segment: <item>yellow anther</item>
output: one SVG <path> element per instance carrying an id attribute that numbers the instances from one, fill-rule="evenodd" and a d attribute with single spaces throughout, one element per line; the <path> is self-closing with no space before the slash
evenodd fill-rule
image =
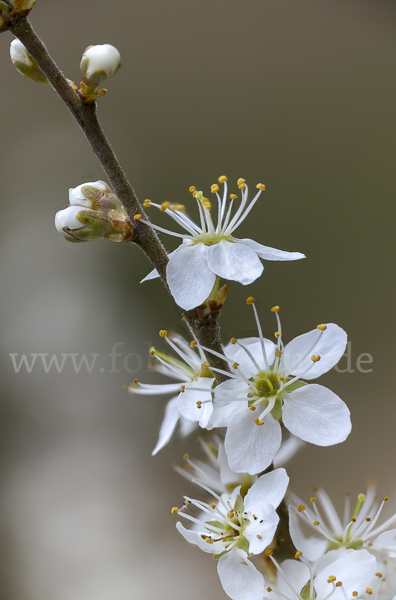
<path id="1" fill-rule="evenodd" d="M 228 181 L 227 177 L 225 176 L 221 176 L 218 178 L 218 182 L 220 183 L 224 183 Z"/>
<path id="2" fill-rule="evenodd" d="M 278 377 L 278 380 L 279 382 L 284 381 L 284 376 L 282 375 Z"/>
<path id="3" fill-rule="evenodd" d="M 306 510 L 306 509 L 305 505 L 301 504 L 297 507 L 299 512 L 301 512 L 305 510 Z"/>
<path id="4" fill-rule="evenodd" d="M 177 507 L 173 507 L 171 510 L 171 514 L 178 514 L 179 510 Z"/>
<path id="5" fill-rule="evenodd" d="M 216 184 L 215 184 L 211 186 L 211 193 L 215 193 L 219 191 L 219 186 Z"/>
<path id="6" fill-rule="evenodd" d="M 196 190 L 195 186 L 190 186 L 189 191 L 190 192 L 192 193 L 196 191 Z"/>
<path id="7" fill-rule="evenodd" d="M 246 190 L 246 186 L 245 184 L 241 184 L 237 187 L 240 189 L 245 191 Z"/>
<path id="8" fill-rule="evenodd" d="M 142 216 L 141 214 L 136 214 L 138 215 L 134 215 L 134 220 L 139 220 L 143 217 Z"/>
<path id="9" fill-rule="evenodd" d="M 382 578 L 382 573 L 381 572 L 377 572 L 376 574 L 375 572 L 375 576 L 380 577 L 378 578 Z"/>
<path id="10" fill-rule="evenodd" d="M 236 362 L 231 366 L 235 369 L 237 369 L 239 365 L 240 364 Z"/>
<path id="11" fill-rule="evenodd" d="M 353 591 L 352 594 L 355 598 L 356 597 L 358 596 L 358 592 L 357 591 Z"/>
<path id="12" fill-rule="evenodd" d="M 280 308 L 279 306 L 275 306 L 271 308 L 271 311 L 273 312 L 277 312 L 281 309 Z"/>
<path id="13" fill-rule="evenodd" d="M 138 379 L 134 379 L 133 383 L 135 384 L 135 385 L 139 383 Z"/>
<path id="14" fill-rule="evenodd" d="M 275 355 L 276 357 L 280 357 L 282 355 L 282 351 L 281 350 L 277 350 L 276 352 L 275 350 Z"/>
<path id="15" fill-rule="evenodd" d="M 260 191 L 265 191 L 266 187 L 264 184 L 258 183 L 256 186 L 256 188 L 262 190 Z"/>
<path id="16" fill-rule="evenodd" d="M 330 576 L 327 581 L 329 583 L 334 583 L 332 582 L 336 581 L 336 577 L 334 576 Z"/>
<path id="17" fill-rule="evenodd" d="M 208 544 L 212 544 L 214 543 L 213 539 L 208 536 L 202 536 L 205 542 L 210 543 Z"/>
<path id="18" fill-rule="evenodd" d="M 181 392 L 184 393 L 185 391 L 185 385 L 182 385 L 181 388 Z"/>
<path id="19" fill-rule="evenodd" d="M 188 453 L 186 453 L 183 455 L 183 459 L 185 460 L 188 460 L 190 458 Z"/>
<path id="20" fill-rule="evenodd" d="M 181 204 L 180 204 L 176 206 L 176 210 L 181 211 L 181 212 L 185 211 L 185 206 Z"/>
<path id="21" fill-rule="evenodd" d="M 277 340 L 280 336 L 281 337 L 282 334 L 279 332 L 275 332 L 275 334 L 274 334 Z"/>
<path id="22" fill-rule="evenodd" d="M 313 524 L 315 526 L 317 526 L 321 523 L 318 521 L 314 521 Z"/>
<path id="23" fill-rule="evenodd" d="M 327 329 L 327 325 L 323 324 L 321 324 L 317 326 L 317 329 L 322 330 L 320 331 L 325 331 Z"/>
<path id="24" fill-rule="evenodd" d="M 234 194 L 230 194 L 229 197 L 229 198 L 233 200 L 236 199 L 237 199 L 238 196 Z"/>
<path id="25" fill-rule="evenodd" d="M 202 368 L 205 370 L 208 370 L 209 368 L 209 364 L 210 363 L 206 362 L 202 364 Z"/>
<path id="26" fill-rule="evenodd" d="M 259 418 L 257 417 L 254 418 L 254 423 L 258 426 L 260 426 L 264 424 L 264 421 L 259 420 Z"/>
<path id="27" fill-rule="evenodd" d="M 197 341 L 193 340 L 195 341 L 193 341 L 190 343 L 190 347 L 191 349 L 195 349 L 195 348 L 197 345 Z"/>
<path id="28" fill-rule="evenodd" d="M 151 205 L 151 200 L 147 199 L 146 199 L 143 204 L 143 207 L 146 208 L 150 207 Z"/>
<path id="29" fill-rule="evenodd" d="M 159 334 L 161 338 L 162 337 L 166 337 L 167 335 L 167 330 L 160 330 Z"/>
<path id="30" fill-rule="evenodd" d="M 202 202 L 202 205 L 205 210 L 211 210 L 211 204 L 208 200 L 204 199 L 207 201 Z"/>
<path id="31" fill-rule="evenodd" d="M 255 298 L 253 297 L 248 297 L 246 301 L 246 304 L 249 305 L 253 304 L 255 302 Z"/>
<path id="32" fill-rule="evenodd" d="M 257 538 L 260 539 L 262 539 L 262 536 L 258 534 L 257 533 Z"/>
<path id="33" fill-rule="evenodd" d="M 386 496 L 384 498 L 383 496 L 383 501 L 386 501 L 384 502 L 388 501 L 389 498 Z"/>
<path id="34" fill-rule="evenodd" d="M 230 341 L 234 346 L 237 342 L 237 339 L 234 337 L 233 338 L 232 337 Z"/>
<path id="35" fill-rule="evenodd" d="M 202 201 L 203 199 L 203 195 L 202 191 L 195 191 L 193 194 L 194 198 L 197 198 Z"/>
<path id="36" fill-rule="evenodd" d="M 202 400 L 201 402 L 200 400 L 196 402 L 196 405 L 198 409 L 201 409 L 202 407 Z"/>
<path id="37" fill-rule="evenodd" d="M 240 177 L 237 181 L 237 185 L 239 186 L 245 183 L 245 179 L 241 178 Z"/>
<path id="38" fill-rule="evenodd" d="M 211 508 L 214 509 L 215 509 L 217 505 L 214 501 L 211 505 Z"/>
<path id="39" fill-rule="evenodd" d="M 270 587 L 268 587 L 266 588 L 267 592 L 271 592 L 272 590 L 272 588 Z"/>
<path id="40" fill-rule="evenodd" d="M 311 504 L 312 503 L 316 502 L 316 497 L 311 497 L 310 500 Z"/>
<path id="41" fill-rule="evenodd" d="M 367 517 L 366 516 L 366 520 L 365 518 L 366 522 L 370 522 L 371 520 L 371 518 Z"/>
<path id="42" fill-rule="evenodd" d="M 156 354 L 155 350 L 151 349 L 150 351 L 150 355 L 153 356 Z"/>
<path id="43" fill-rule="evenodd" d="M 164 210 L 168 209 L 171 204 L 169 201 L 165 201 L 167 202 L 163 202 L 160 207 L 161 211 L 166 211 Z"/>
<path id="44" fill-rule="evenodd" d="M 250 410 L 253 411 L 257 410 L 256 409 L 256 407 L 257 406 L 254 405 L 250 406 Z"/>
<path id="45" fill-rule="evenodd" d="M 341 587 L 342 586 L 342 582 L 340 581 L 339 581 L 335 584 L 337 588 L 338 587 Z"/>
<path id="46" fill-rule="evenodd" d="M 315 362 L 319 362 L 321 358 L 320 355 L 313 355 L 312 354 L 311 359 L 315 364 Z"/>
<path id="47" fill-rule="evenodd" d="M 371 588 L 367 588 L 366 591 L 367 594 L 370 595 L 372 594 L 372 590 Z"/>
<path id="48" fill-rule="evenodd" d="M 272 550 L 268 548 L 265 550 L 265 554 L 268 556 L 271 556 L 273 554 L 273 550 Z"/>
<path id="49" fill-rule="evenodd" d="M 302 556 L 302 552 L 301 551 L 297 551 L 294 556 L 295 559 L 296 557 L 296 559 Z"/>
<path id="50" fill-rule="evenodd" d="M 355 523 L 356 522 L 356 518 L 354 517 L 352 517 L 351 520 L 351 522 Z"/>
<path id="51" fill-rule="evenodd" d="M 231 519 L 235 516 L 235 514 L 233 510 L 231 510 L 227 513 L 227 517 Z"/>

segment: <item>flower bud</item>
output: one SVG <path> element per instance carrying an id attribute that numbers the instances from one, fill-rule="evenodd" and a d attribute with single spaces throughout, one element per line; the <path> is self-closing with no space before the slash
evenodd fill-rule
<path id="1" fill-rule="evenodd" d="M 121 66 L 120 58 L 120 54 L 116 48 L 109 44 L 90 46 L 84 51 L 80 65 L 81 74 L 83 82 L 90 88 L 96 88 L 114 75 Z"/>
<path id="2" fill-rule="evenodd" d="M 24 15 L 28 14 L 35 4 L 36 0 L 11 0 L 11 3 L 14 8 L 20 13 Z"/>
<path id="3" fill-rule="evenodd" d="M 126 213 L 118 198 L 104 181 L 85 183 L 69 190 L 69 198 L 70 206 L 56 214 L 55 225 L 57 229 L 69 242 L 86 242 L 105 238 L 115 242 L 132 240 L 134 236 L 134 230 Z"/>
<path id="4" fill-rule="evenodd" d="M 48 83 L 48 80 L 42 71 L 28 52 L 20 40 L 16 38 L 11 42 L 10 49 L 10 54 L 12 62 L 16 69 L 23 75 L 39 83 Z"/>

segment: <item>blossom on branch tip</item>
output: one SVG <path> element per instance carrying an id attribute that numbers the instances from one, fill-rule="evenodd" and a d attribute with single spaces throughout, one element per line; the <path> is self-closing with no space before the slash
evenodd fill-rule
<path id="1" fill-rule="evenodd" d="M 161 331 L 160 335 L 165 338 L 167 342 L 178 356 L 177 358 L 152 348 L 150 352 L 156 360 L 153 369 L 177 381 L 171 384 L 144 384 L 137 380 L 126 389 L 131 393 L 138 395 L 152 395 L 175 394 L 168 403 L 166 409 L 157 444 L 152 453 L 154 455 L 167 444 L 180 420 L 182 434 L 188 435 L 199 424 L 202 428 L 206 426 L 213 410 L 212 397 L 212 389 L 215 382 L 215 378 L 209 368 L 202 350 L 194 344 L 193 348 L 181 336 L 175 335 L 169 337 L 166 331 Z"/>
<path id="2" fill-rule="evenodd" d="M 184 309 L 189 310 L 200 305 L 209 297 L 218 277 L 239 282 L 246 286 L 256 280 L 263 273 L 263 266 L 260 259 L 275 261 L 287 261 L 305 258 L 304 254 L 297 252 L 286 252 L 262 245 L 250 239 L 239 239 L 234 237 L 233 233 L 249 214 L 265 188 L 263 184 L 257 184 L 258 191 L 252 200 L 248 203 L 248 187 L 244 180 L 238 180 L 238 187 L 241 192 L 241 203 L 233 215 L 232 210 L 236 195 L 230 194 L 231 201 L 228 205 L 227 188 L 227 177 L 219 177 L 219 182 L 224 184 L 223 195 L 219 195 L 219 186 L 214 184 L 211 190 L 217 199 L 217 223 L 215 227 L 212 217 L 212 206 L 210 201 L 192 186 L 190 190 L 197 203 L 201 224 L 196 224 L 185 212 L 185 205 L 173 205 L 166 203 L 159 205 L 150 201 L 145 206 L 154 206 L 170 216 L 186 233 L 178 233 L 170 231 L 144 220 L 142 222 L 158 230 L 182 239 L 182 244 L 170 254 L 167 269 L 167 281 L 176 303 Z M 154 269 L 143 281 L 158 277 L 158 273 Z"/>
<path id="3" fill-rule="evenodd" d="M 310 380 L 318 377 L 333 367 L 343 355 L 347 339 L 346 333 L 335 324 L 320 325 L 314 330 L 296 338 L 284 347 L 280 321 L 278 313 L 279 307 L 273 309 L 277 318 L 276 344 L 263 337 L 256 309 L 252 302 L 260 337 L 235 340 L 225 349 L 226 358 L 232 367 L 229 379 L 220 384 L 215 391 L 214 409 L 207 428 L 226 427 L 225 446 L 231 469 L 237 472 L 257 473 L 266 469 L 272 462 L 280 447 L 282 438 L 280 420 L 290 433 L 303 440 L 321 446 L 327 446 L 343 442 L 351 431 L 350 413 L 344 402 L 330 390 L 317 384 L 308 384 L 300 379 Z"/>
<path id="4" fill-rule="evenodd" d="M 179 521 L 176 526 L 178 530 L 188 542 L 198 546 L 202 550 L 213 555 L 218 561 L 218 573 L 225 592 L 234 600 L 245 598 L 252 600 L 262 600 L 264 591 L 265 580 L 263 576 L 247 558 L 253 554 L 261 554 L 272 541 L 279 521 L 276 509 L 285 495 L 289 479 L 284 469 L 277 469 L 260 477 L 250 488 L 243 499 L 240 493 L 241 486 L 236 487 L 231 494 L 225 493 L 220 496 L 201 483 L 201 486 L 213 495 L 217 502 L 211 504 L 185 496 L 185 502 L 182 508 L 178 510 L 178 515 L 193 523 L 193 527 L 187 530 Z M 191 504 L 202 511 L 198 518 L 192 516 L 185 511 Z"/>

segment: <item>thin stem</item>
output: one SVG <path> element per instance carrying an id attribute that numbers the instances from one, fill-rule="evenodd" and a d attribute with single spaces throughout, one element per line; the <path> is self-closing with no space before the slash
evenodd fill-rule
<path id="1" fill-rule="evenodd" d="M 126 177 L 99 123 L 97 115 L 96 102 L 87 104 L 83 102 L 79 95 L 73 88 L 48 53 L 45 47 L 26 18 L 18 13 L 7 14 L 0 2 L 0 15 L 4 20 L 3 30 L 8 29 L 20 40 L 46 76 L 79 125 L 106 174 L 114 191 L 118 197 L 126 211 L 135 231 L 134 243 L 142 249 L 148 259 L 157 270 L 166 288 L 169 292 L 166 276 L 167 254 L 155 231 L 150 227 L 134 219 L 134 215 L 141 214 L 145 221 L 149 220 L 138 200 L 135 191 Z M 212 322 L 210 328 L 205 326 L 197 317 L 196 311 L 185 311 L 178 307 L 185 320 L 199 343 L 212 349 L 223 355 L 219 325 Z M 228 366 L 226 362 L 213 355 L 207 354 L 206 358 L 210 365 L 228 371 Z M 219 383 L 227 378 L 223 374 L 216 373 L 216 378 Z"/>

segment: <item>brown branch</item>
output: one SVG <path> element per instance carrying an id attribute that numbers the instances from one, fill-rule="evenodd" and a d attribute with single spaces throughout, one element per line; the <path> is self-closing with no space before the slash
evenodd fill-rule
<path id="1" fill-rule="evenodd" d="M 133 241 L 140 247 L 159 274 L 167 290 L 169 289 L 166 278 L 166 266 L 168 262 L 167 254 L 155 231 L 150 227 L 134 219 L 135 215 L 140 214 L 144 216 L 145 220 L 149 220 L 138 200 L 135 192 L 125 175 L 99 123 L 95 102 L 87 104 L 83 102 L 80 96 L 74 89 L 57 66 L 27 19 L 16 11 L 10 10 L 0 2 L 0 15 L 3 19 L 3 30 L 8 29 L 20 40 L 46 76 L 81 128 L 107 176 L 115 192 L 125 209 L 135 229 L 135 237 Z M 209 328 L 198 319 L 196 310 L 186 311 L 178 307 L 185 320 L 199 343 L 223 355 L 219 325 L 212 322 Z M 210 366 L 228 371 L 228 364 L 223 360 L 207 352 L 206 356 Z M 227 379 L 225 375 L 216 373 L 216 378 L 219 383 Z"/>

